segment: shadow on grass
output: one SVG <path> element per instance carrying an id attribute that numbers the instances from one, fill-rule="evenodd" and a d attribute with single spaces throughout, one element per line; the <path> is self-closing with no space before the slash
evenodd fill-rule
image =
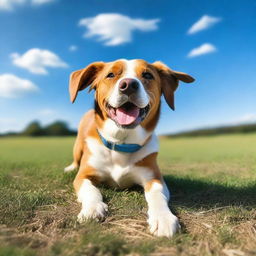
<path id="1" fill-rule="evenodd" d="M 164 178 L 171 193 L 171 202 L 177 206 L 184 207 L 189 207 L 197 209 L 200 208 L 210 208 L 214 206 L 219 206 L 219 207 L 232 205 L 239 206 L 256 207 L 256 185 L 254 181 L 244 187 L 225 185 L 208 181 L 199 180 L 174 176 L 172 175 L 165 175 Z"/>
<path id="2" fill-rule="evenodd" d="M 200 180 L 187 177 L 178 177 L 174 175 L 164 175 L 164 178 L 171 193 L 171 199 L 170 203 L 176 206 L 181 207 L 188 207 L 197 209 L 200 208 L 210 208 L 216 206 L 218 207 L 234 205 L 235 206 L 239 206 L 256 207 L 256 184 L 254 181 L 244 186 L 236 186 L 226 185 L 218 183 L 200 179 Z M 115 193 L 119 194 L 127 190 L 131 192 L 137 192 L 143 194 L 143 190 L 141 186 L 137 185 L 125 190 L 116 188 L 115 189 L 101 183 L 100 187 L 111 193 L 110 198 L 107 198 L 107 201 L 111 199 L 111 196 Z M 71 173 L 65 177 L 67 183 L 71 182 L 74 178 L 75 174 Z"/>

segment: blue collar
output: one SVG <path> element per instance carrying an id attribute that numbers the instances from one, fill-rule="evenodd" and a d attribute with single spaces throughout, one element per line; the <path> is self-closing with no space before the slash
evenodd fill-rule
<path id="1" fill-rule="evenodd" d="M 97 129 L 100 138 L 102 142 L 108 149 L 121 152 L 128 153 L 132 153 L 136 152 L 142 148 L 144 146 L 142 146 L 138 144 L 116 144 L 107 140 L 100 134 L 98 130 Z"/>

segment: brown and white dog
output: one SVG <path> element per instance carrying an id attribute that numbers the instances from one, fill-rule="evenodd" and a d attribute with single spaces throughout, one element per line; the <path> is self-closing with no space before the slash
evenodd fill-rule
<path id="1" fill-rule="evenodd" d="M 162 93 L 170 108 L 174 110 L 174 93 L 178 86 L 179 80 L 187 83 L 194 82 L 193 78 L 187 74 L 181 72 L 173 71 L 161 62 L 150 64 L 143 60 L 120 60 L 108 63 L 100 62 L 95 62 L 83 69 L 71 73 L 69 89 L 71 101 L 75 101 L 78 92 L 90 86 L 90 90 L 95 89 L 95 108 L 86 113 L 80 123 L 77 137 L 75 143 L 73 152 L 74 162 L 64 170 L 69 171 L 80 168 L 74 181 L 74 185 L 79 201 L 83 205 L 77 220 L 81 222 L 91 218 L 96 219 L 103 219 L 108 209 L 99 190 L 96 185 L 102 182 L 122 188 L 128 187 L 134 184 L 139 184 L 143 186 L 148 207 L 148 221 L 151 233 L 157 236 L 171 237 L 180 227 L 177 217 L 173 215 L 168 206 L 169 192 L 158 167 L 157 162 L 158 142 L 154 131 L 160 115 L 160 100 Z"/>

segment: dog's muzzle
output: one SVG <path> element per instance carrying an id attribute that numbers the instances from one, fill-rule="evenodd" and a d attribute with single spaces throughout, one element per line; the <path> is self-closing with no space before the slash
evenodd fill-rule
<path id="1" fill-rule="evenodd" d="M 119 82 L 118 87 L 119 94 L 117 100 L 118 104 L 116 106 L 112 106 L 109 101 L 107 104 L 108 115 L 117 125 L 123 128 L 133 128 L 142 122 L 145 118 L 150 109 L 148 101 L 146 104 L 140 94 L 141 87 L 138 80 L 130 78 L 124 78 Z"/>

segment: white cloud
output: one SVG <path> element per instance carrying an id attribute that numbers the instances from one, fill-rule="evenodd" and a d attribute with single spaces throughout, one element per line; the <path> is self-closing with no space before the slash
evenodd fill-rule
<path id="1" fill-rule="evenodd" d="M 0 76 L 0 97 L 7 98 L 16 98 L 32 92 L 38 91 L 38 87 L 32 82 L 29 80 L 23 79 L 16 76 L 12 74 L 3 74 L 1 75 Z"/>
<path id="2" fill-rule="evenodd" d="M 68 66 L 65 62 L 61 60 L 59 56 L 58 56 L 54 53 L 48 50 L 47 50 L 35 48 L 29 50 L 22 55 L 15 53 L 11 54 L 11 57 L 13 61 L 13 64 L 20 67 L 28 70 L 32 73 L 39 74 L 47 74 L 48 72 L 46 68 L 48 67 L 53 68 L 58 68 L 56 67 L 64 68 Z"/>
<path id="3" fill-rule="evenodd" d="M 134 19 L 127 16 L 115 13 L 105 14 L 104 13 L 90 18 L 84 18 L 79 21 L 79 25 L 84 27 L 88 30 L 84 35 L 84 37 L 97 37 L 99 41 L 103 41 L 104 45 L 111 46 L 119 45 L 125 43 L 132 41 L 132 32 L 136 30 L 147 32 L 145 31 L 153 31 L 158 29 L 157 23 L 161 20 L 157 19 Z"/>
<path id="4" fill-rule="evenodd" d="M 78 47 L 76 45 L 72 45 L 69 47 L 69 51 L 73 52 L 76 51 L 77 51 Z"/>
<path id="5" fill-rule="evenodd" d="M 0 10 L 6 11 L 10 11 L 14 9 L 13 8 L 17 5 L 21 5 L 25 3 L 26 3 L 27 0 L 0 0 Z"/>
<path id="6" fill-rule="evenodd" d="M 191 50 L 188 54 L 189 59 L 190 58 L 211 53 L 216 52 L 217 50 L 215 46 L 209 43 L 205 43 L 200 46 Z"/>
<path id="7" fill-rule="evenodd" d="M 15 7 L 27 4 L 36 5 L 40 5 L 48 3 L 55 1 L 56 0 L 0 0 L 0 11 L 10 11 L 14 10 Z"/>
<path id="8" fill-rule="evenodd" d="M 194 34 L 200 31 L 205 30 L 211 27 L 215 24 L 221 21 L 221 18 L 217 17 L 210 16 L 206 15 L 203 15 L 198 21 L 192 25 L 188 31 L 188 34 Z"/>
<path id="9" fill-rule="evenodd" d="M 40 5 L 48 3 L 55 1 L 56 0 L 31 0 L 31 3 L 35 5 Z"/>

